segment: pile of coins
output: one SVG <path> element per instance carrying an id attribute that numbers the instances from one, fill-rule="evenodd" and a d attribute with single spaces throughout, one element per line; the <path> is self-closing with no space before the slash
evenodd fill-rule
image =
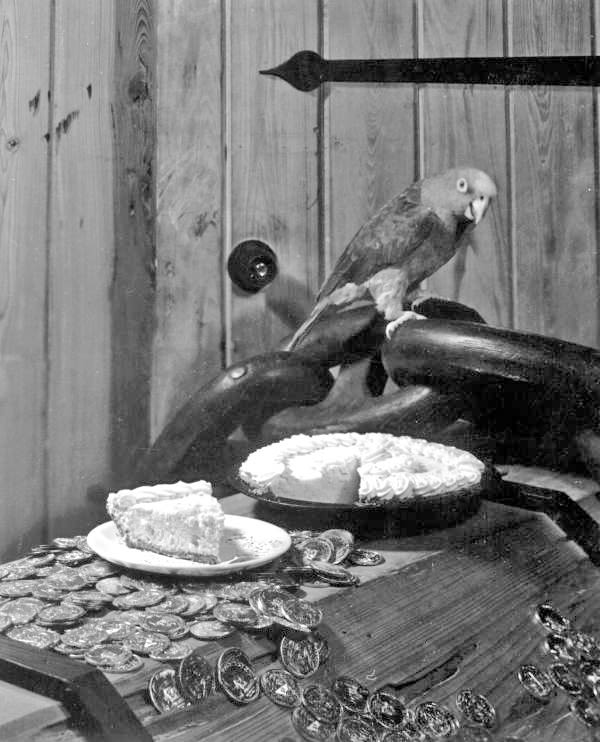
<path id="1" fill-rule="evenodd" d="M 542 701 L 549 701 L 557 691 L 563 692 L 569 700 L 569 709 L 573 716 L 587 726 L 595 728 L 600 727 L 600 641 L 593 635 L 577 630 L 572 624 L 570 620 L 549 603 L 543 603 L 538 606 L 535 612 L 535 620 L 546 632 L 543 650 L 555 660 L 545 668 L 530 664 L 521 666 L 517 675 L 523 687 L 535 698 Z"/>
<path id="2" fill-rule="evenodd" d="M 353 534 L 345 529 L 330 529 L 320 532 L 308 530 L 291 532 L 292 546 L 286 558 L 294 563 L 305 567 L 305 577 L 309 580 L 310 574 L 319 581 L 336 586 L 353 586 L 359 584 L 359 578 L 347 568 L 351 566 L 375 566 L 382 563 L 384 559 L 381 554 L 373 550 L 362 549 L 355 547 Z"/>
<path id="3" fill-rule="evenodd" d="M 257 574 L 222 581 L 157 579 L 151 575 L 123 570 L 97 557 L 88 546 L 85 537 L 61 538 L 32 549 L 28 556 L 0 568 L 0 631 L 16 640 L 83 660 L 107 672 L 118 673 L 132 672 L 142 667 L 145 656 L 166 663 L 179 662 L 195 648 L 197 640 L 208 641 L 221 639 L 239 630 L 254 632 L 272 628 L 307 633 L 323 618 L 313 604 L 298 601 L 286 590 L 277 608 L 250 602 L 250 595 L 259 588 L 297 588 L 303 583 L 349 586 L 357 584 L 357 578 L 341 562 L 355 555 L 356 563 L 375 564 L 383 560 L 374 552 L 363 552 L 354 548 L 353 537 L 348 531 L 332 530 L 324 533 L 307 532 L 292 534 L 293 547 L 264 579 Z M 263 604 L 270 596 L 263 594 Z"/>

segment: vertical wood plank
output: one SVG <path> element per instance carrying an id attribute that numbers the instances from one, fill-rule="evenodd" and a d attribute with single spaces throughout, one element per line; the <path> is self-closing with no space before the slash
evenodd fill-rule
<path id="1" fill-rule="evenodd" d="M 594 190 L 596 195 L 595 200 L 595 244 L 596 256 L 600 250 L 600 88 L 596 87 L 593 93 L 593 123 L 594 145 Z M 600 48 L 599 33 L 600 35 L 600 0 L 595 0 L 592 7 L 593 13 L 593 26 L 592 30 L 593 34 L 593 38 L 591 46 L 591 54 L 598 55 Z M 600 294 L 600 260 L 596 259 L 596 295 Z M 597 329 L 596 346 L 600 348 L 600 322 Z"/>
<path id="2" fill-rule="evenodd" d="M 511 265 L 509 236 L 505 91 L 501 88 L 478 86 L 447 86 L 429 85 L 420 92 L 421 161 L 424 176 L 461 164 L 470 164 L 487 172 L 494 178 L 499 190 L 499 197 L 486 217 L 474 233 L 470 247 L 460 253 L 428 281 L 428 290 L 439 295 L 459 300 L 476 308 L 488 322 L 505 326 L 512 324 Z M 419 0 L 419 46 L 421 56 L 503 56 L 503 12 L 501 0 L 448 0 L 443 3 L 432 0 Z"/>
<path id="3" fill-rule="evenodd" d="M 332 84 L 328 86 L 325 115 L 328 119 L 329 137 L 325 154 L 328 158 L 329 182 L 324 183 L 331 255 L 328 263 L 332 264 L 362 224 L 385 202 L 415 180 L 416 146 L 414 109 L 416 98 L 414 85 L 388 84 L 370 85 Z M 390 58 L 415 56 L 416 48 L 414 33 L 414 0 L 325 0 L 325 35 L 326 56 L 332 58 Z"/>
<path id="4" fill-rule="evenodd" d="M 301 93 L 277 78 L 259 75 L 259 70 L 274 67 L 300 49 L 318 49 L 318 23 L 317 0 L 231 0 L 231 7 L 231 230 L 233 246 L 245 239 L 259 238 L 269 244 L 278 256 L 280 274 L 268 288 L 253 296 L 232 291 L 231 328 L 232 357 L 244 358 L 274 347 L 299 324 L 318 287 L 319 277 L 317 150 L 317 109 L 318 93 Z"/>
<path id="5" fill-rule="evenodd" d="M 110 103 L 113 86 L 113 60 L 115 44 L 114 4 L 113 0 L 56 0 L 56 20 L 53 92 L 54 126 L 49 135 L 52 148 L 49 290 L 49 365 L 48 454 L 49 521 L 50 536 L 84 530 L 95 520 L 87 495 L 97 488 L 104 489 L 109 478 L 110 386 L 111 345 L 110 340 L 110 291 L 114 257 L 112 124 Z"/>
<path id="6" fill-rule="evenodd" d="M 596 206 L 598 200 L 594 145 L 594 92 L 590 89 L 567 89 L 540 87 L 535 90 L 515 90 L 510 97 L 516 135 L 514 143 L 514 160 L 516 164 L 514 190 L 516 246 L 517 327 L 596 346 L 598 335 L 597 233 Z M 516 55 L 591 54 L 591 8 L 589 0 L 513 0 L 510 13 L 511 53 Z"/>
<path id="7" fill-rule="evenodd" d="M 45 398 L 45 333 L 46 319 L 45 294 L 46 260 L 47 146 L 44 136 L 48 126 L 48 105 L 50 45 L 50 5 L 28 0 L 0 0 L 0 475 L 2 482 L 2 494 L 0 498 L 0 559 L 7 560 L 43 539 L 45 523 L 44 478 Z"/>
<path id="8" fill-rule="evenodd" d="M 124 487 L 137 459 L 149 442 L 150 426 L 152 347 L 154 323 L 155 253 L 155 189 L 154 185 L 155 129 L 155 69 L 156 47 L 153 0 L 115 2 L 116 45 L 114 69 L 114 98 L 112 106 L 114 150 L 115 154 L 114 178 L 115 255 L 111 291 L 112 377 L 111 386 L 111 457 L 116 487 Z"/>
<path id="9" fill-rule="evenodd" d="M 221 368 L 222 307 L 221 290 L 222 238 L 221 231 L 221 194 L 223 171 L 223 146 L 221 138 L 221 5 L 219 0 L 206 0 L 200 3 L 189 0 L 162 0 L 156 4 L 158 34 L 157 55 L 157 198 L 156 307 L 157 323 L 153 346 L 151 438 L 155 438 L 170 417 L 198 386 L 212 378 Z"/>

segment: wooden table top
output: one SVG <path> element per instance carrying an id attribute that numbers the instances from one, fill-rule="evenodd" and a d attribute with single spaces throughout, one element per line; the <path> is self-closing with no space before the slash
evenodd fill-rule
<path id="1" fill-rule="evenodd" d="M 467 687 L 484 694 L 495 706 L 500 724 L 487 735 L 462 739 L 540 742 L 580 742 L 596 739 L 595 734 L 569 713 L 569 697 L 559 691 L 550 703 L 537 702 L 522 689 L 516 674 L 521 664 L 532 663 L 545 668 L 555 660 L 543 649 L 545 630 L 533 619 L 537 604 L 550 601 L 582 630 L 600 635 L 600 572 L 547 516 L 484 501 L 476 514 L 460 524 L 419 535 L 370 540 L 358 545 L 378 549 L 386 559 L 378 567 L 351 567 L 361 580 L 356 588 L 304 587 L 307 598 L 318 602 L 325 616 L 319 630 L 330 643 L 330 659 L 308 682 L 330 683 L 339 675 L 352 675 L 373 691 L 385 688 L 409 704 L 427 700 L 441 702 L 456 712 L 456 693 Z M 130 675 L 106 675 L 154 739 L 162 742 L 299 740 L 288 711 L 262 697 L 247 706 L 236 706 L 218 692 L 196 707 L 160 715 L 145 695 L 149 678 L 161 664 L 147 658 L 142 669 Z M 81 730 L 71 724 L 66 709 L 58 702 L 0 680 L 0 740 L 72 742 L 85 739 Z M 512 466 L 508 476 L 514 480 L 564 490 L 599 522 L 600 512 L 596 482 L 584 478 Z M 258 673 L 269 667 L 279 667 L 276 644 L 267 636 L 252 636 L 240 631 L 219 642 L 200 642 L 212 663 L 225 647 L 239 646 L 249 655 Z M 237 493 L 221 501 L 227 513 L 254 516 L 257 502 Z"/>

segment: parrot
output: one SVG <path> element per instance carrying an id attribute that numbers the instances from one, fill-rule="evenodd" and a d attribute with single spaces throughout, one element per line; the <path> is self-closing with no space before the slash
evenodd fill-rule
<path id="1" fill-rule="evenodd" d="M 286 344 L 286 349 L 291 351 L 301 349 L 303 345 L 311 342 L 311 332 L 318 331 L 319 319 L 328 322 L 362 306 L 373 308 L 385 321 L 385 335 L 389 341 L 398 326 L 409 319 L 424 318 L 414 311 L 423 295 L 419 284 L 450 260 L 467 239 L 470 232 L 483 218 L 498 190 L 491 177 L 481 170 L 465 165 L 418 180 L 384 205 L 361 227 L 345 248 L 319 291 L 314 308 Z M 404 309 L 408 301 L 411 310 Z"/>

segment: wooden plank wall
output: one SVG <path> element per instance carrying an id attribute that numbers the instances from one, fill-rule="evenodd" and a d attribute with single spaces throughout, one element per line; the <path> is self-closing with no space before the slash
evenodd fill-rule
<path id="1" fill-rule="evenodd" d="M 327 57 L 370 57 L 596 53 L 600 21 L 599 0 L 135 0 L 0 0 L 0 482 L 0 557 L 6 558 L 35 542 L 60 533 L 82 531 L 102 517 L 106 490 L 126 484 L 132 465 L 180 405 L 227 363 L 276 347 L 307 315 L 320 282 L 355 231 L 380 205 L 415 178 L 466 160 L 492 173 L 501 195 L 467 249 L 429 281 L 429 290 L 473 305 L 491 322 L 599 346 L 599 94 L 598 90 L 335 84 L 304 94 L 278 79 L 257 74 L 303 49 L 315 49 Z M 280 275 L 265 291 L 249 296 L 232 287 L 226 272 L 227 257 L 241 240 L 264 239 L 279 255 Z"/>
<path id="2" fill-rule="evenodd" d="M 0 551 L 2 556 L 13 553 L 43 537 L 45 524 L 45 423 L 47 368 L 46 344 L 47 202 L 47 146 L 43 136 L 48 130 L 49 113 L 50 43 L 51 14 L 49 5 L 42 10 L 34 0 L 1 0 L 0 5 L 0 474 L 2 485 L 0 520 Z"/>

